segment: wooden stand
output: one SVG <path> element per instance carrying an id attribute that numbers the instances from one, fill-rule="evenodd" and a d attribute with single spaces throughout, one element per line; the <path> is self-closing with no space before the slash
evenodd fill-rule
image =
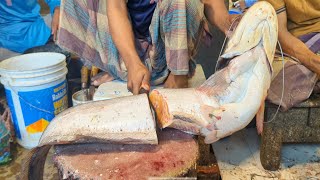
<path id="1" fill-rule="evenodd" d="M 197 179 L 200 180 L 219 180 L 220 178 L 220 174 L 216 159 L 213 151 L 212 146 L 204 143 L 204 137 L 199 136 L 198 138 L 199 150 L 199 157 L 196 168 L 197 175 Z"/>
<path id="2" fill-rule="evenodd" d="M 281 148 L 283 143 L 320 143 L 320 96 L 313 96 L 306 101 L 294 107 L 286 112 L 278 112 L 276 118 L 271 122 L 264 125 L 264 130 L 262 136 L 262 140 L 260 148 L 260 158 L 262 166 L 267 170 L 271 170 L 274 171 L 279 169 L 281 157 Z M 265 119 L 267 122 L 271 120 L 274 116 L 277 110 L 277 106 L 270 104 L 266 104 Z"/>

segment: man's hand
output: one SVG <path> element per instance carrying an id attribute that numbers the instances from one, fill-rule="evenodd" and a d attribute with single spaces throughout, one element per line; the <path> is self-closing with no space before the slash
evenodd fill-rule
<path id="1" fill-rule="evenodd" d="M 224 32 L 227 37 L 230 38 L 234 31 L 240 21 L 235 21 L 237 17 L 238 19 L 240 15 L 236 14 L 232 14 L 230 15 L 229 15 L 228 19 L 230 26 L 231 27 L 227 28 L 229 29 Z"/>
<path id="2" fill-rule="evenodd" d="M 186 75 L 174 75 L 171 73 L 170 73 L 164 85 L 165 88 L 187 88 L 188 86 L 188 76 Z"/>
<path id="3" fill-rule="evenodd" d="M 128 67 L 128 76 L 127 80 L 128 80 L 127 84 L 128 90 L 132 92 L 134 95 L 142 93 L 145 93 L 150 91 L 150 73 L 146 67 L 141 63 L 135 63 Z"/>
<path id="4" fill-rule="evenodd" d="M 53 36 L 53 40 L 55 41 L 57 36 L 57 32 L 59 27 L 59 22 L 60 12 L 60 8 L 58 7 L 56 7 L 54 11 L 54 13 L 52 18 L 51 29 L 51 33 Z"/>
<path id="5" fill-rule="evenodd" d="M 230 26 L 230 20 L 228 11 L 225 5 L 224 0 L 201 0 L 204 4 L 204 13 L 209 23 L 213 24 L 211 25 L 216 25 L 220 30 L 226 34 L 227 33 Z"/>
<path id="6" fill-rule="evenodd" d="M 128 71 L 127 84 L 128 89 L 134 94 L 144 93 L 150 91 L 150 73 L 147 68 L 143 65 L 137 52 L 135 46 L 135 40 L 134 35 L 129 17 L 126 0 L 108 0 L 106 9 L 108 20 L 109 25 L 110 33 L 115 44 L 118 50 L 124 61 L 126 67 Z"/>

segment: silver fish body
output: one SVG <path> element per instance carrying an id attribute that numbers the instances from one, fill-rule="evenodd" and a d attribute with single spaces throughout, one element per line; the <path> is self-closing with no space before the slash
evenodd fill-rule
<path id="1" fill-rule="evenodd" d="M 245 127 L 253 118 L 257 114 L 258 127 L 262 127 L 261 123 L 263 116 L 264 101 L 271 83 L 272 68 L 272 64 L 276 47 L 278 30 L 278 25 L 276 13 L 271 4 L 264 2 L 258 2 L 250 8 L 242 18 L 236 29 L 228 42 L 226 49 L 222 57 L 228 64 L 214 74 L 203 84 L 199 88 L 193 89 L 168 90 L 162 89 L 158 89 L 151 92 L 150 99 L 156 112 L 160 126 L 177 128 L 186 132 L 194 134 L 203 134 L 206 138 L 206 143 L 212 143 L 237 131 Z"/>

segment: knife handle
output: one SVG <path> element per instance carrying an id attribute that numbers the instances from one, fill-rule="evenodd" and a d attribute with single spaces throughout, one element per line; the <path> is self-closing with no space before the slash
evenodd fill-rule
<path id="1" fill-rule="evenodd" d="M 90 76 L 91 78 L 98 74 L 99 68 L 95 67 L 97 66 L 92 66 L 91 69 L 91 75 Z"/>
<path id="2" fill-rule="evenodd" d="M 139 90 L 139 94 L 144 94 L 144 93 L 148 94 L 150 90 L 150 86 L 147 84 L 142 84 Z"/>
<path id="3" fill-rule="evenodd" d="M 85 66 L 84 65 L 81 69 L 81 80 L 82 86 L 81 84 L 82 89 L 83 89 L 87 88 L 88 80 L 89 73 L 89 69 Z"/>

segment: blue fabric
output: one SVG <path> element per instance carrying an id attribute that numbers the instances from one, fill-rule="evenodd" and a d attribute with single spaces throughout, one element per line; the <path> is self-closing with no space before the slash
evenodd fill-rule
<path id="1" fill-rule="evenodd" d="M 157 4 L 155 2 L 151 3 L 150 0 L 128 0 L 127 6 L 130 16 L 132 24 L 134 31 L 138 37 L 139 38 L 144 37 L 148 37 L 149 35 L 149 27 L 151 23 L 153 13 L 155 9 Z"/>
<path id="2" fill-rule="evenodd" d="M 237 9 L 231 9 L 230 11 L 229 9 L 229 14 L 242 14 L 241 10 Z"/>
<path id="3" fill-rule="evenodd" d="M 51 30 L 45 23 L 43 19 L 40 14 L 40 6 L 37 0 L 0 0 L 0 48 L 5 48 L 17 52 L 22 53 L 26 50 L 30 48 L 38 46 L 43 45 L 47 42 L 51 34 Z M 50 13 L 53 14 L 55 8 L 60 5 L 60 0 L 44 0 L 50 8 Z"/>
<path id="4" fill-rule="evenodd" d="M 245 0 L 245 4 L 247 8 L 248 6 L 248 8 L 252 6 L 253 4 L 257 2 L 257 0 Z"/>

